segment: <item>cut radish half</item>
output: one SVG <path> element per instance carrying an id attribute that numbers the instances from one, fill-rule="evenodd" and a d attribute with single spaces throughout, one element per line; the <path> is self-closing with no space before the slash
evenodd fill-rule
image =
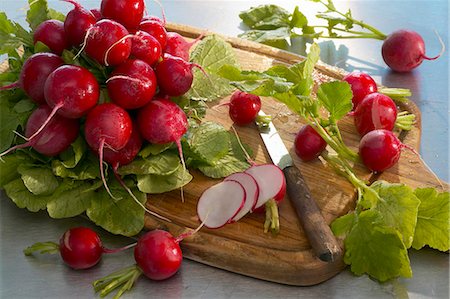
<path id="1" fill-rule="evenodd" d="M 234 216 L 232 220 L 234 223 L 246 215 L 256 203 L 258 199 L 259 191 L 257 183 L 253 177 L 246 173 L 242 172 L 240 173 L 235 173 L 225 178 L 224 181 L 236 181 L 242 185 L 246 193 L 246 199 L 245 203 L 243 207 L 235 217 Z"/>
<path id="2" fill-rule="evenodd" d="M 262 206 L 269 200 L 278 196 L 278 194 L 284 190 L 286 184 L 284 175 L 282 171 L 278 166 L 271 164 L 264 164 L 262 165 L 255 165 L 247 169 L 245 172 L 249 174 L 254 178 L 257 183 L 259 188 L 259 192 L 258 199 L 256 203 L 251 210 L 252 211 Z"/>
<path id="3" fill-rule="evenodd" d="M 231 223 L 233 218 L 237 215 L 244 205 L 246 200 L 246 193 L 243 187 L 239 182 L 233 181 L 224 181 L 211 187 L 204 191 L 199 200 L 197 206 L 197 213 L 201 222 L 204 222 L 204 226 L 210 228 L 219 228 L 228 223 Z"/>

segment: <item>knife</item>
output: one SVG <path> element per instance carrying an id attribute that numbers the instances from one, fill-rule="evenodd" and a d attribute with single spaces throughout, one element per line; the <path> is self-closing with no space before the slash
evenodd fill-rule
<path id="1" fill-rule="evenodd" d="M 328 225 L 325 221 L 317 204 L 313 198 L 309 189 L 299 169 L 294 164 L 292 158 L 289 153 L 278 132 L 271 121 L 267 125 L 263 126 L 258 125 L 260 135 L 264 143 L 272 162 L 282 170 L 286 179 L 287 192 L 290 199 L 294 206 L 300 222 L 305 232 L 311 246 L 314 252 L 322 261 L 329 262 L 333 262 L 342 255 L 342 250 Z M 260 110 L 259 115 L 264 117 L 267 115 Z"/>

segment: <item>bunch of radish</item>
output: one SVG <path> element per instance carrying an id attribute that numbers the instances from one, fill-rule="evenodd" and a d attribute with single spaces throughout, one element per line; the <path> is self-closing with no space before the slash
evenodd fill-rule
<path id="1" fill-rule="evenodd" d="M 155 17 L 144 16 L 145 4 L 143 0 L 118 1 L 114 0 L 103 0 L 99 10 L 87 10 L 74 0 L 63 0 L 75 6 L 68 13 L 64 22 L 49 20 L 42 22 L 34 32 L 34 42 L 44 43 L 52 53 L 36 53 L 25 61 L 18 81 L 1 89 L 21 88 L 38 106 L 31 115 L 26 125 L 24 138 L 26 142 L 17 145 L 0 154 L 0 158 L 13 150 L 29 146 L 45 156 L 55 156 L 66 150 L 80 134 L 80 123 L 84 123 L 82 135 L 93 152 L 98 156 L 101 176 L 107 191 L 112 195 L 107 185 L 103 165 L 104 161 L 112 166 L 116 178 L 138 202 L 116 172 L 118 167 L 130 163 L 138 153 L 144 142 L 158 144 L 174 142 L 178 146 L 181 160 L 183 160 L 180 140 L 188 128 L 187 117 L 183 110 L 168 98 L 172 96 L 181 96 L 189 90 L 193 81 L 192 67 L 201 67 L 187 61 L 191 44 L 178 34 L 166 32 L 165 21 Z M 104 81 L 97 79 L 89 69 L 73 64 L 66 64 L 60 56 L 66 48 L 79 53 L 75 57 L 83 55 L 101 65 L 108 78 Z M 111 103 L 100 102 L 100 87 L 106 85 Z"/>
<path id="2" fill-rule="evenodd" d="M 392 131 L 394 128 L 398 115 L 397 107 L 394 101 L 389 97 L 378 92 L 377 85 L 371 76 L 364 73 L 355 71 L 345 76 L 343 80 L 350 84 L 353 95 L 353 110 L 351 114 L 354 118 L 354 123 L 357 130 L 362 138 L 359 145 L 359 154 L 362 161 L 367 168 L 374 172 L 380 172 L 389 169 L 399 160 L 401 151 L 406 145 L 402 144 Z M 304 161 L 309 161 L 317 158 L 326 147 L 326 143 L 313 127 L 306 125 L 297 133 L 294 144 L 297 155 Z"/>

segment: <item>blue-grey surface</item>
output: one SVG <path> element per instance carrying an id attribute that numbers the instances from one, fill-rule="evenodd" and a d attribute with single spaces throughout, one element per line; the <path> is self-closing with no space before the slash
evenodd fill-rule
<path id="1" fill-rule="evenodd" d="M 132 291 L 124 298 L 449 298 L 449 255 L 425 249 L 420 251 L 409 251 L 414 277 L 410 279 L 400 279 L 382 284 L 365 277 L 354 277 L 348 269 L 326 282 L 316 286 L 306 287 L 292 287 L 261 281 L 185 260 L 179 273 L 167 281 L 157 282 L 140 279 Z M 89 283 L 94 280 L 133 262 L 132 254 L 126 253 L 105 256 L 99 265 L 87 271 L 74 271 L 64 266 L 56 256 L 43 256 L 25 257 L 21 250 L 34 242 L 58 239 L 65 230 L 76 225 L 92 226 L 88 221 L 80 218 L 59 220 L 50 219 L 45 212 L 31 213 L 17 208 L 2 192 L 0 204 L 1 237 L 0 242 L 0 298 L 96 298 Z M 426 62 L 410 74 L 396 74 L 388 71 L 382 60 L 380 52 L 381 42 L 369 40 L 341 40 L 333 44 L 329 43 L 322 45 L 339 51 L 323 51 L 325 61 L 348 69 L 362 69 L 374 76 L 377 82 L 390 87 L 411 88 L 414 94 L 412 98 L 422 112 L 422 136 L 421 155 L 433 171 L 445 181 L 449 181 L 449 85 L 448 50 L 438 61 Z M 441 50 L 433 30 L 440 34 L 448 48 L 448 25 L 449 5 L 447 0 L 435 1 L 362 1 L 336 2 L 339 7 L 345 8 L 350 7 L 355 17 L 364 20 L 387 33 L 399 28 L 407 28 L 418 31 L 424 37 L 428 55 L 433 56 Z M 251 6 L 274 1 L 162 1 L 169 21 L 191 25 L 232 36 L 241 32 L 238 13 Z M 0 0 L 0 10 L 6 12 L 8 16 L 24 24 L 24 9 L 26 2 L 22 0 Z M 305 1 L 275 1 L 291 11 L 297 3 L 311 15 L 319 6 Z M 119 237 L 100 231 L 104 243 L 111 247 L 118 247 L 130 243 L 129 239 Z M 68 11 L 72 5 L 63 2 L 49 0 L 51 7 L 63 11 Z M 159 7 L 153 2 L 147 1 L 151 14 L 159 15 Z M 79 1 L 88 8 L 99 6 L 100 1 Z"/>

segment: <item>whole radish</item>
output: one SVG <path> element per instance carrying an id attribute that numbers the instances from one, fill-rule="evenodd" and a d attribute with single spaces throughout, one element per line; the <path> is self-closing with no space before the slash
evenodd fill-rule
<path id="1" fill-rule="evenodd" d="M 261 100 L 259 96 L 258 96 L 241 91 L 238 90 L 233 93 L 230 99 L 229 106 L 229 114 L 234 123 L 241 126 L 249 124 L 253 122 L 257 116 L 261 108 Z"/>
<path id="2" fill-rule="evenodd" d="M 106 66 L 113 65 L 117 65 L 124 62 L 130 56 L 131 50 L 131 36 L 125 27 L 119 23 L 108 19 L 102 19 L 88 29 L 85 39 L 84 49 L 87 55 L 95 60 L 99 63 Z"/>
<path id="3" fill-rule="evenodd" d="M 52 53 L 37 53 L 30 56 L 23 65 L 19 76 L 19 80 L 9 85 L 1 87 L 0 90 L 14 88 L 18 87 L 24 90 L 24 91 L 30 98 L 32 100 L 38 104 L 42 104 L 45 103 L 44 88 L 45 82 L 50 74 L 65 63 L 62 58 Z"/>
<path id="4" fill-rule="evenodd" d="M 377 85 L 371 76 L 367 74 L 362 72 L 355 71 L 346 75 L 343 80 L 350 84 L 353 95 L 352 101 L 353 103 L 353 109 L 356 109 L 359 104 L 367 95 L 372 93 L 377 92 Z"/>
<path id="5" fill-rule="evenodd" d="M 165 53 L 167 53 L 173 56 L 179 57 L 185 60 L 185 61 L 189 61 L 189 52 L 191 47 L 199 40 L 204 36 L 202 35 L 201 35 L 192 42 L 188 42 L 185 38 L 176 32 L 167 32 L 167 43 L 165 49 Z"/>
<path id="6" fill-rule="evenodd" d="M 49 117 L 52 112 L 51 108 L 44 104 L 34 110 L 27 121 L 25 129 L 25 136 L 28 137 L 28 141 L 22 144 L 17 145 L 0 154 L 0 157 L 5 155 L 10 152 L 20 148 L 31 147 L 38 152 L 46 156 L 56 156 L 64 151 L 75 141 L 79 134 L 79 121 L 76 119 L 71 119 L 58 115 L 54 115 L 44 128 L 37 134 L 35 134 Z M 31 139 L 30 137 L 34 135 Z"/>
<path id="7" fill-rule="evenodd" d="M 162 23 L 154 20 L 145 20 L 141 22 L 139 26 L 139 30 L 144 31 L 148 33 L 158 40 L 164 52 L 167 42 L 167 32 Z"/>
<path id="8" fill-rule="evenodd" d="M 314 128 L 309 125 L 304 125 L 299 131 L 296 135 L 294 143 L 295 152 L 300 159 L 304 161 L 310 161 L 316 159 L 326 147 L 327 145 L 326 141 L 318 134 Z"/>
<path id="9" fill-rule="evenodd" d="M 69 42 L 66 36 L 64 28 L 64 23 L 58 20 L 46 20 L 37 26 L 33 34 L 33 40 L 35 45 L 39 41 L 43 43 L 54 53 L 58 55 L 62 54 L 63 50 L 69 48 Z"/>
<path id="10" fill-rule="evenodd" d="M 382 48 L 382 55 L 385 62 L 393 70 L 399 72 L 408 72 L 419 66 L 423 60 L 434 60 L 440 57 L 441 54 L 431 58 L 425 55 L 425 44 L 423 39 L 417 32 L 409 30 L 397 30 L 388 36 L 383 43 Z"/>
<path id="11" fill-rule="evenodd" d="M 76 47 L 82 44 L 89 28 L 93 26 L 97 21 L 96 16 L 90 11 L 81 6 L 77 1 L 73 0 L 62 0 L 74 5 L 73 9 L 67 13 L 66 18 L 64 22 L 64 29 L 68 40 L 71 45 Z"/>
<path id="12" fill-rule="evenodd" d="M 379 129 L 393 130 L 397 116 L 397 109 L 393 100 L 387 96 L 379 93 L 373 93 L 366 96 L 357 107 L 354 114 L 354 123 L 360 135 L 363 136 L 372 130 Z"/>
<path id="13" fill-rule="evenodd" d="M 117 67 L 113 72 L 107 82 L 108 94 L 113 102 L 125 109 L 134 109 L 139 108 L 150 102 L 155 94 L 157 85 L 155 73 L 149 64 L 141 60 L 135 59 L 130 59 Z"/>
<path id="14" fill-rule="evenodd" d="M 106 103 L 98 105 L 89 112 L 86 118 L 84 132 L 86 141 L 92 150 L 98 154 L 99 158 L 100 174 L 106 190 L 113 197 L 107 185 L 103 169 L 104 153 L 104 149 L 108 148 L 115 151 L 119 151 L 127 145 L 132 133 L 132 122 L 130 116 L 124 109 L 117 105 L 110 103 Z"/>
<path id="15" fill-rule="evenodd" d="M 153 36 L 148 33 L 144 31 L 137 31 L 132 38 L 132 42 L 131 55 L 135 57 L 144 61 L 150 65 L 153 66 L 162 59 L 162 49 L 160 44 Z"/>
<path id="16" fill-rule="evenodd" d="M 155 69 L 159 88 L 161 92 L 168 95 L 173 97 L 180 96 L 184 94 L 190 89 L 193 82 L 193 73 L 192 71 L 193 67 L 197 67 L 201 68 L 199 65 L 187 62 L 181 58 L 177 57 L 167 54 L 165 54 L 163 60 L 157 64 Z"/>
<path id="17" fill-rule="evenodd" d="M 135 30 L 138 28 L 144 13 L 145 5 L 144 0 L 102 0 L 101 3 L 101 9 L 100 7 L 101 14 L 104 18 L 111 19 L 118 22 L 124 26 L 129 30 Z"/>
<path id="18" fill-rule="evenodd" d="M 382 129 L 378 129 L 369 132 L 365 135 L 362 138 L 359 145 L 359 154 L 365 166 L 370 170 L 374 172 L 380 172 L 391 168 L 400 158 L 402 148 L 406 146 L 390 131 Z"/>
<path id="19" fill-rule="evenodd" d="M 41 251 L 41 253 L 55 253 L 59 251 L 60 255 L 65 263 L 70 267 L 74 269 L 87 269 L 96 265 L 100 260 L 104 253 L 116 253 L 128 249 L 136 244 L 132 244 L 118 249 L 108 249 L 102 246 L 101 240 L 97 233 L 91 229 L 86 227 L 76 227 L 68 230 L 64 233 L 60 239 L 59 244 L 52 242 L 36 243 L 24 250 L 24 255 L 30 255 L 36 251 Z"/>

